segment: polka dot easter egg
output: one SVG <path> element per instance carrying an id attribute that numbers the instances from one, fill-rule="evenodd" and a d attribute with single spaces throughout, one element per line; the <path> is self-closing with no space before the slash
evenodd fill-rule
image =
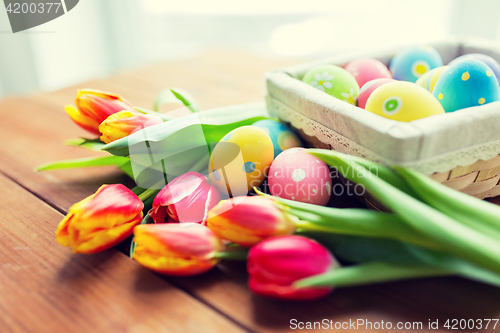
<path id="1" fill-rule="evenodd" d="M 308 203 L 320 205 L 326 205 L 330 199 L 332 187 L 332 183 L 329 168 L 324 162 L 310 154 L 303 148 L 292 148 L 281 153 L 274 161 L 271 166 L 268 177 L 269 187 L 271 194 L 283 198 Z"/>
<path id="2" fill-rule="evenodd" d="M 499 92 L 498 83 L 493 72 L 484 62 L 473 59 L 469 59 L 460 61 L 452 65 L 441 75 L 436 84 L 432 93 L 439 101 L 446 112 L 453 112 L 460 109 L 487 104 L 499 100 Z"/>
<path id="3" fill-rule="evenodd" d="M 276 157 L 283 151 L 295 147 L 302 147 L 300 139 L 284 124 L 274 120 L 266 119 L 255 122 L 252 126 L 258 127 L 262 129 L 268 133 L 272 141 L 274 150 L 274 157 Z"/>
<path id="4" fill-rule="evenodd" d="M 363 59 L 355 60 L 350 62 L 344 67 L 347 71 L 353 75 L 357 82 L 360 88 L 366 83 L 372 80 L 382 78 L 392 78 L 391 74 L 386 66 L 380 61 L 376 59 L 370 58 Z"/>
<path id="5" fill-rule="evenodd" d="M 432 95 L 429 91 L 413 83 L 401 81 L 395 81 L 383 85 L 374 90 L 368 99 L 365 109 L 386 118 L 399 121 L 409 122 L 418 119 L 438 114 L 444 113 L 444 110 L 440 103 Z"/>
<path id="6" fill-rule="evenodd" d="M 339 66 L 331 65 L 322 65 L 310 69 L 304 76 L 302 81 L 321 91 L 325 92 L 330 95 L 353 105 L 356 105 L 356 101 L 359 94 L 359 86 L 355 78 L 347 71 Z"/>
<path id="7" fill-rule="evenodd" d="M 432 93 L 433 90 L 437 81 L 443 72 L 445 72 L 449 66 L 443 66 L 432 69 L 431 71 L 430 71 L 426 73 L 417 80 L 416 84 L 426 89 Z"/>
<path id="8" fill-rule="evenodd" d="M 390 63 L 390 70 L 394 79 L 403 81 L 416 82 L 418 78 L 419 78 L 427 72 L 436 67 L 443 66 L 443 62 L 439 53 L 433 48 L 429 46 L 420 46 L 416 47 L 412 47 L 401 50 L 393 57 Z"/>
<path id="9" fill-rule="evenodd" d="M 489 56 L 482 54 L 477 53 L 474 53 L 470 54 L 466 54 L 456 58 L 449 63 L 448 65 L 453 65 L 463 60 L 473 59 L 481 61 L 485 63 L 492 70 L 497 80 L 497 82 L 500 78 L 500 66 L 498 62 L 493 58 Z"/>
<path id="10" fill-rule="evenodd" d="M 263 129 L 253 126 L 242 126 L 228 133 L 214 148 L 210 159 L 209 168 L 209 177 L 211 181 L 219 190 L 223 195 L 230 196 L 246 195 L 254 186 L 258 186 L 262 183 L 273 160 L 274 155 L 273 144 L 269 136 Z"/>
<path id="11" fill-rule="evenodd" d="M 367 100 L 373 91 L 382 85 L 391 82 L 395 82 L 395 80 L 391 79 L 375 79 L 364 84 L 360 91 L 360 93 L 358 99 L 358 107 L 363 108 L 365 108 Z"/>

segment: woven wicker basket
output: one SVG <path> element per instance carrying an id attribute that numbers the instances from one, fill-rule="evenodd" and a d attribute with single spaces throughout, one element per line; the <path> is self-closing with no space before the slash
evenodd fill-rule
<path id="1" fill-rule="evenodd" d="M 386 119 L 373 118 L 369 112 L 340 101 L 300 82 L 301 75 L 309 68 L 320 63 L 329 63 L 342 65 L 361 56 L 351 56 L 330 59 L 271 72 L 266 74 L 268 92 L 266 99 L 269 112 L 291 126 L 310 147 L 330 149 L 367 158 L 386 165 L 397 164 L 409 166 L 452 188 L 482 199 L 500 195 L 500 134 L 500 102 L 478 107 L 461 110 L 453 113 L 437 116 L 435 123 L 428 122 L 431 117 L 414 122 L 419 129 L 432 129 L 413 135 L 409 135 L 413 128 L 407 126 L 412 123 L 389 124 Z M 449 41 L 434 45 L 442 55 L 445 63 L 459 55 L 474 52 L 487 54 L 500 61 L 500 49 L 493 49 L 484 43 L 456 41 Z M 387 64 L 396 50 L 392 50 L 369 56 L 379 59 Z M 383 147 L 374 146 L 372 141 L 383 142 Z M 427 151 L 412 152 L 427 147 Z"/>
<path id="2" fill-rule="evenodd" d="M 491 197 L 495 197 L 500 195 L 500 154 L 490 160 L 480 160 L 466 167 L 458 166 L 451 170 L 446 172 L 435 173 L 430 175 L 431 178 L 447 186 L 470 195 L 483 199 Z M 335 150 L 332 146 L 322 142 L 316 137 L 307 135 L 303 130 L 298 129 L 289 123 L 288 124 L 295 132 L 299 134 L 307 147 Z M 378 204 L 368 198 L 365 198 L 368 204 L 375 208 L 380 209 Z"/>

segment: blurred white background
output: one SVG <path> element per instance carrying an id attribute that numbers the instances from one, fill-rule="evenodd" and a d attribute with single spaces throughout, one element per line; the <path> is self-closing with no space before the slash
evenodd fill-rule
<path id="1" fill-rule="evenodd" d="M 23 94 L 38 90 L 53 90 L 94 78 L 106 76 L 117 70 L 154 62 L 193 57 L 209 48 L 230 47 L 269 57 L 308 59 L 322 57 L 348 51 L 381 48 L 396 44 L 421 43 L 444 39 L 451 36 L 487 38 L 499 43 L 500 31 L 500 0 L 490 0 L 311 0 L 298 2 L 265 0 L 240 1 L 228 0 L 189 0 L 177 1 L 155 0 L 81 0 L 74 9 L 56 20 L 20 33 L 12 34 L 5 10 L 0 10 L 0 95 Z"/>

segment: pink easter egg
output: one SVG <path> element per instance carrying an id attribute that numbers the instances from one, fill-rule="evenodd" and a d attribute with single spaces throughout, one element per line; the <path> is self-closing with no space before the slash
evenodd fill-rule
<path id="1" fill-rule="evenodd" d="M 302 148 L 292 148 L 282 152 L 276 157 L 271 166 L 268 176 L 268 181 L 271 194 L 283 198 L 308 203 L 326 206 L 330 198 L 332 189 L 332 184 L 330 170 L 326 164 L 318 158 L 308 153 L 306 149 Z"/>
<path id="2" fill-rule="evenodd" d="M 397 80 L 384 78 L 382 79 L 376 79 L 368 82 L 363 85 L 360 91 L 360 93 L 358 97 L 358 107 L 362 108 L 364 109 L 367 101 L 372 92 L 377 88 L 384 84 L 395 81 Z"/>
<path id="3" fill-rule="evenodd" d="M 355 78 L 359 86 L 362 87 L 365 83 L 375 79 L 382 78 L 393 78 L 388 68 L 380 61 L 376 59 L 369 58 L 356 60 L 350 62 L 345 66 L 345 70 L 351 73 Z"/>

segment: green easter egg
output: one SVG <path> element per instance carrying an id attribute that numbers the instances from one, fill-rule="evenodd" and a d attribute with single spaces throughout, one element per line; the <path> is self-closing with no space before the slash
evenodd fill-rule
<path id="1" fill-rule="evenodd" d="M 356 80 L 349 72 L 339 66 L 331 65 L 322 65 L 310 69 L 304 76 L 302 81 L 310 85 L 315 88 L 343 101 L 347 102 L 355 106 L 356 104 L 360 89 Z"/>

